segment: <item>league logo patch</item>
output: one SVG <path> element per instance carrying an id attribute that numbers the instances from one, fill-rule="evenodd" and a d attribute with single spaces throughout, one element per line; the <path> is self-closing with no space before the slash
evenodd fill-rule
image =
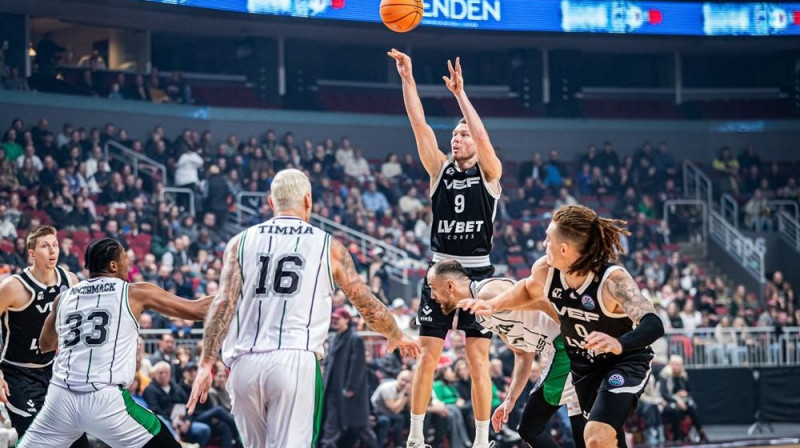
<path id="1" fill-rule="evenodd" d="M 585 295 L 581 297 L 581 298 L 582 305 L 588 310 L 594 310 L 596 306 L 594 300 L 589 295 Z"/>
<path id="2" fill-rule="evenodd" d="M 65 285 L 61 285 L 60 290 L 59 292 L 62 293 L 68 289 L 69 288 Z"/>
<path id="3" fill-rule="evenodd" d="M 613 387 L 619 387 L 623 385 L 624 385 L 625 381 L 622 375 L 618 374 L 614 374 L 608 378 L 608 384 Z"/>

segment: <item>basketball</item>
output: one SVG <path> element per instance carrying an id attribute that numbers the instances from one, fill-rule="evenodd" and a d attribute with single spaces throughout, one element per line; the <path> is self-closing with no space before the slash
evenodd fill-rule
<path id="1" fill-rule="evenodd" d="M 390 30 L 401 33 L 410 31 L 417 27 L 421 20 L 423 15 L 423 4 L 422 0 L 382 0 L 380 6 L 380 15 L 382 21 Z"/>

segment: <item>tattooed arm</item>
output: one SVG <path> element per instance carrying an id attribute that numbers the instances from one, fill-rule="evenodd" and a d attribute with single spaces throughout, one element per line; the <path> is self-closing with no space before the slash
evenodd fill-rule
<path id="1" fill-rule="evenodd" d="M 635 325 L 639 324 L 643 316 L 649 313 L 655 313 L 655 309 L 650 301 L 643 297 L 638 286 L 635 281 L 627 271 L 623 269 L 618 269 L 610 274 L 604 287 L 603 298 L 606 309 L 613 310 L 621 308 L 628 317 L 632 320 Z M 606 298 L 612 299 L 606 302 Z"/>
<path id="2" fill-rule="evenodd" d="M 242 286 L 242 275 L 241 266 L 237 256 L 241 233 L 229 241 L 223 254 L 223 266 L 220 277 L 219 291 L 211 303 L 204 325 L 205 329 L 204 334 L 202 355 L 198 371 L 187 406 L 188 413 L 192 415 L 198 400 L 202 403 L 206 403 L 208 391 L 212 383 L 212 371 L 223 340 L 228 332 L 235 313 Z"/>
<path id="3" fill-rule="evenodd" d="M 330 259 L 333 278 L 335 283 L 341 288 L 350 302 L 354 305 L 371 329 L 385 336 L 389 342 L 389 350 L 392 351 L 399 346 L 402 352 L 416 356 L 418 349 L 416 342 L 404 335 L 387 307 L 376 298 L 369 287 L 357 272 L 351 256 L 345 247 L 338 241 L 331 237 Z"/>
<path id="4" fill-rule="evenodd" d="M 617 354 L 627 351 L 644 349 L 664 335 L 664 328 L 661 319 L 655 314 L 655 310 L 651 302 L 643 297 L 636 283 L 627 271 L 620 269 L 610 274 L 604 286 L 603 295 L 603 306 L 615 314 L 622 310 L 631 320 L 636 327 L 616 338 L 602 332 L 592 332 L 585 339 L 587 349 Z"/>

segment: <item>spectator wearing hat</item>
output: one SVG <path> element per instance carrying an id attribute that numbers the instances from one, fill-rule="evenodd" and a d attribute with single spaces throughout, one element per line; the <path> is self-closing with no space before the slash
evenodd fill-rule
<path id="1" fill-rule="evenodd" d="M 364 342 L 351 325 L 352 316 L 343 308 L 337 308 L 331 315 L 331 328 L 334 333 L 329 343 L 329 352 L 325 360 L 324 377 L 324 393 L 325 413 L 323 433 L 320 444 L 322 448 L 336 448 L 347 430 L 357 435 L 364 448 L 377 448 L 376 436 L 369 424 L 369 401 L 366 354 Z"/>
<path id="2" fill-rule="evenodd" d="M 410 328 L 411 321 L 411 317 L 408 313 L 408 308 L 404 299 L 399 297 L 393 300 L 390 307 L 390 310 L 395 319 L 400 329 L 405 330 Z"/>

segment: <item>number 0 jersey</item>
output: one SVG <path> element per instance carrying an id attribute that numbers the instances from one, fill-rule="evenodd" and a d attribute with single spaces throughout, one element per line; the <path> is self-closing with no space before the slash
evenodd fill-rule
<path id="1" fill-rule="evenodd" d="M 433 184 L 433 189 L 431 193 L 432 216 L 431 248 L 434 253 L 433 262 L 451 258 L 458 260 L 464 267 L 471 268 L 490 266 L 489 255 L 492 247 L 493 227 L 499 193 L 492 193 L 478 164 L 462 172 L 451 158 L 443 164 L 438 177 Z"/>
<path id="2" fill-rule="evenodd" d="M 559 315 L 561 323 L 561 332 L 563 336 L 566 350 L 569 355 L 573 372 L 580 373 L 592 372 L 615 363 L 622 358 L 634 355 L 651 354 L 651 350 L 647 348 L 617 355 L 609 353 L 597 353 L 585 348 L 585 338 L 594 331 L 602 332 L 616 338 L 621 336 L 634 328 L 633 322 L 625 313 L 613 313 L 605 307 L 602 297 L 602 293 L 605 282 L 612 272 L 622 268 L 616 265 L 605 264 L 598 274 L 590 273 L 583 284 L 576 290 L 569 288 L 562 272 L 550 266 L 545 284 L 544 291 Z"/>
<path id="3" fill-rule="evenodd" d="M 298 218 L 281 216 L 249 228 L 240 234 L 238 257 L 242 270 L 242 289 L 235 316 L 222 348 L 223 359 L 228 366 L 239 356 L 250 353 L 261 353 L 281 349 L 303 350 L 312 351 L 319 356 L 323 356 L 323 343 L 328 332 L 334 287 L 331 270 L 330 249 L 330 234 Z"/>
<path id="4" fill-rule="evenodd" d="M 110 277 L 99 277 L 81 282 L 62 293 L 56 312 L 56 330 L 58 334 L 58 354 L 55 359 L 51 383 L 77 392 L 92 392 L 107 387 L 128 386 L 134 378 L 138 340 L 138 321 L 133 315 L 128 300 L 128 283 L 119 279 Z"/>

